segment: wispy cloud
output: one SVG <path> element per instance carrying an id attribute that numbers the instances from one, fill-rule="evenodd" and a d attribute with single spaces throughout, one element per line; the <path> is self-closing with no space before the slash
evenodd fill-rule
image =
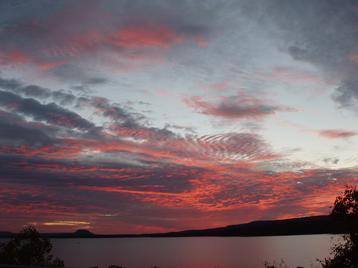
<path id="1" fill-rule="evenodd" d="M 319 131 L 319 135 L 323 137 L 334 139 L 344 139 L 352 137 L 358 135 L 358 133 L 353 131 L 345 130 L 333 129 L 329 129 L 327 130 L 323 130 Z"/>
<path id="2" fill-rule="evenodd" d="M 252 96 L 246 95 L 236 95 L 234 96 L 225 97 L 217 103 L 211 103 L 207 101 L 200 97 L 191 97 L 184 99 L 185 103 L 199 112 L 203 114 L 213 116 L 225 118 L 230 119 L 260 119 L 274 114 L 281 111 L 293 111 L 295 110 L 287 107 L 272 105 Z"/>

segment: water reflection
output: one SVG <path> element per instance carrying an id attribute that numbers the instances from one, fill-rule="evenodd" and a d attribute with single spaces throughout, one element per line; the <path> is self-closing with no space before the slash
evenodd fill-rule
<path id="1" fill-rule="evenodd" d="M 317 267 L 316 259 L 328 257 L 331 244 L 340 237 L 335 237 L 333 242 L 333 235 L 307 235 L 305 236 L 261 237 L 229 237 L 163 238 L 132 238 L 110 239 L 54 239 L 54 254 L 65 260 L 66 266 L 71 267 L 90 267 L 94 266 L 105 267 L 111 264 L 121 265 L 130 268 L 140 268 L 156 266 L 162 268 L 196 268 L 201 267 L 209 268 L 213 267 L 232 268 L 262 268 L 264 262 L 284 259 L 287 264 L 295 267 L 299 265 L 306 267 Z"/>

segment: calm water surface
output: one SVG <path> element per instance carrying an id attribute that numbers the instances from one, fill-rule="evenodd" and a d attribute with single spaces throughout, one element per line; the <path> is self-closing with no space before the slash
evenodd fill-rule
<path id="1" fill-rule="evenodd" d="M 88 268 L 93 266 L 106 267 L 111 264 L 121 265 L 127 268 L 149 268 L 155 265 L 160 268 L 262 268 L 265 261 L 279 261 L 283 258 L 287 264 L 295 267 L 299 265 L 306 267 L 318 267 L 316 260 L 318 258 L 322 259 L 329 256 L 330 248 L 333 243 L 338 241 L 339 237 L 330 235 L 308 235 L 304 236 L 256 237 L 228 237 L 170 238 L 123 238 L 101 239 L 53 239 L 55 255 L 63 259 L 67 267 L 84 267 Z"/>

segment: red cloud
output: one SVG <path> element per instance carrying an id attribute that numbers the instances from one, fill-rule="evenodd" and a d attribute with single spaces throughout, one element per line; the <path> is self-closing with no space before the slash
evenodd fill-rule
<path id="1" fill-rule="evenodd" d="M 200 97 L 194 97 L 188 98 L 184 100 L 187 105 L 197 110 L 203 114 L 226 118 L 229 119 L 242 119 L 246 118 L 255 119 L 259 119 L 273 114 L 279 111 L 292 111 L 292 109 L 272 105 L 264 103 L 260 100 L 250 96 L 246 96 L 233 96 L 225 98 L 218 104 L 213 104 L 208 102 L 204 100 Z"/>
<path id="2" fill-rule="evenodd" d="M 355 63 L 358 63 L 358 53 L 356 52 L 349 54 L 349 56 L 348 56 L 351 61 Z"/>
<path id="3" fill-rule="evenodd" d="M 94 30 L 77 34 L 67 39 L 65 46 L 65 50 L 59 50 L 63 54 L 67 53 L 73 55 L 74 55 L 83 50 L 87 51 L 101 49 L 109 46 L 115 49 L 124 49 L 134 51 L 149 49 L 168 49 L 176 45 L 192 40 L 200 47 L 206 47 L 206 40 L 202 35 L 192 36 L 188 36 L 177 32 L 173 29 L 167 26 L 159 24 L 152 24 L 146 25 L 134 24 L 132 25 L 127 25 L 114 31 L 101 32 Z M 129 53 L 126 51 L 118 51 L 118 52 L 128 56 L 134 57 L 134 59 L 145 58 L 145 56 L 137 53 Z"/>
<path id="4" fill-rule="evenodd" d="M 236 164 L 226 165 L 212 162 L 210 166 L 198 168 L 194 166 L 183 166 L 180 162 L 171 164 L 143 166 L 99 163 L 89 165 L 74 161 L 53 160 L 40 162 L 36 161 L 26 162 L 22 160 L 18 162 L 11 160 L 5 168 L 28 174 L 41 183 L 47 182 L 44 187 L 54 181 L 54 185 L 48 188 L 34 187 L 35 191 L 25 189 L 30 195 L 20 195 L 20 198 L 30 198 L 26 205 L 20 202 L 15 206 L 10 206 L 10 202 L 1 199 L 1 193 L 7 194 L 12 187 L 12 193 L 24 185 L 20 184 L 8 185 L 0 191 L 0 201 L 4 201 L 4 207 L 13 209 L 2 211 L 6 215 L 12 214 L 16 215 L 25 210 L 31 212 L 31 217 L 38 216 L 41 222 L 47 222 L 57 215 L 66 215 L 71 216 L 69 220 L 78 219 L 84 208 L 92 211 L 91 222 L 98 221 L 97 229 L 101 229 L 107 232 L 117 232 L 120 227 L 114 226 L 110 229 L 106 229 L 100 224 L 101 220 L 99 213 L 115 212 L 118 208 L 115 202 L 98 203 L 98 196 L 106 196 L 113 200 L 121 200 L 120 203 L 136 202 L 138 208 L 151 206 L 156 208 L 157 216 L 161 216 L 165 213 L 180 213 L 185 209 L 186 213 L 194 213 L 202 219 L 209 213 L 220 213 L 221 218 L 248 210 L 252 211 L 245 217 L 231 219 L 227 224 L 232 224 L 259 218 L 279 218 L 321 214 L 331 205 L 335 196 L 345 183 L 353 183 L 357 181 L 357 171 L 352 170 L 303 170 L 299 172 L 266 172 L 254 167 L 243 167 Z M 71 202 L 71 211 L 67 206 L 65 196 L 79 200 L 75 203 Z M 42 192 L 33 201 L 31 197 L 40 189 L 47 194 L 41 198 Z M 203 221 L 189 227 L 213 226 L 213 221 L 209 225 Z M 169 228 L 180 229 L 182 222 L 178 222 Z M 36 202 L 42 198 L 46 201 L 43 206 L 38 206 Z M 13 177 L 18 173 L 3 172 Z M 184 181 L 189 185 L 184 188 L 180 186 Z M 42 215 L 48 215 L 51 219 L 44 219 Z M 189 214 L 183 214 L 180 219 L 186 218 Z M 156 180 L 158 176 L 162 178 L 159 184 Z M 51 176 L 51 180 L 40 180 Z M 145 226 L 150 224 L 144 220 Z M 64 186 L 68 191 L 62 191 Z M 166 212 L 159 212 L 164 208 Z M 167 187 L 174 184 L 175 187 Z M 24 179 L 22 183 L 28 182 Z M 114 217 L 112 221 L 117 222 Z M 90 196 L 95 198 L 86 198 Z"/>
<path id="5" fill-rule="evenodd" d="M 44 59 L 39 57 L 35 54 L 33 55 L 24 51 L 18 50 L 11 50 L 9 51 L 4 51 L 0 52 L 0 63 L 3 64 L 32 64 L 42 70 L 48 70 L 55 67 L 65 64 L 65 60 Z"/>
<path id="6" fill-rule="evenodd" d="M 176 34 L 174 31 L 167 27 L 159 25 L 130 25 L 125 27 L 124 27 L 117 32 L 109 35 L 106 39 L 111 45 L 120 47 L 131 48 L 142 48 L 151 47 L 168 48 L 176 44 L 182 43 L 184 41 L 184 37 Z"/>
<path id="7" fill-rule="evenodd" d="M 30 56 L 23 52 L 19 50 L 14 50 L 12 51 L 8 51 L 7 53 L 3 52 L 0 53 L 0 56 L 1 62 L 5 63 L 9 63 L 22 64 L 27 62 L 30 60 Z"/>
<path id="8" fill-rule="evenodd" d="M 162 63 L 166 50 L 183 43 L 192 41 L 199 47 L 205 47 L 208 43 L 202 34 L 190 35 L 182 33 L 168 26 L 160 24 L 133 24 L 120 27 L 115 27 L 114 30 L 91 28 L 76 32 L 64 32 L 61 28 L 49 32 L 41 37 L 52 41 L 45 44 L 41 42 L 33 42 L 34 49 L 29 50 L 20 43 L 11 44 L 14 49 L 10 50 L 0 47 L 0 63 L 5 64 L 33 64 L 44 71 L 67 63 L 76 61 L 86 57 L 91 53 L 91 57 L 94 55 L 99 58 L 102 63 L 117 66 L 121 70 L 126 71 L 142 67 L 141 62 L 144 62 L 146 66 L 151 63 Z M 31 33 L 37 34 L 44 34 L 39 22 L 31 25 Z M 55 25 L 54 18 L 50 20 L 49 25 Z M 22 31 L 14 33 L 20 35 Z M 31 39 L 31 34 L 28 34 L 29 38 Z M 136 61 L 135 65 L 132 61 Z M 63 19 L 66 19 L 65 14 Z"/>
<path id="9" fill-rule="evenodd" d="M 358 133 L 353 131 L 349 131 L 334 129 L 328 129 L 330 130 L 325 130 L 319 131 L 319 135 L 323 137 L 334 139 L 336 139 L 343 138 L 343 139 L 352 137 L 358 135 Z"/>

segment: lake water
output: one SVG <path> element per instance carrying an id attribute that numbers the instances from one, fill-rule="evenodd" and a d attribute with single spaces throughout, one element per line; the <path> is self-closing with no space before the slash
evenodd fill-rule
<path id="1" fill-rule="evenodd" d="M 248 237 L 205 237 L 183 238 L 127 238 L 95 239 L 53 239 L 54 249 L 54 255 L 63 259 L 67 267 L 84 267 L 88 268 L 93 266 L 106 267 L 111 264 L 120 265 L 130 268 L 148 268 L 156 266 L 160 268 L 257 268 L 263 268 L 265 261 L 274 261 L 279 262 L 282 258 L 289 266 L 319 267 L 316 258 L 322 259 L 329 256 L 331 245 L 339 240 L 339 236 L 327 235 L 307 235 L 303 236 Z"/>

